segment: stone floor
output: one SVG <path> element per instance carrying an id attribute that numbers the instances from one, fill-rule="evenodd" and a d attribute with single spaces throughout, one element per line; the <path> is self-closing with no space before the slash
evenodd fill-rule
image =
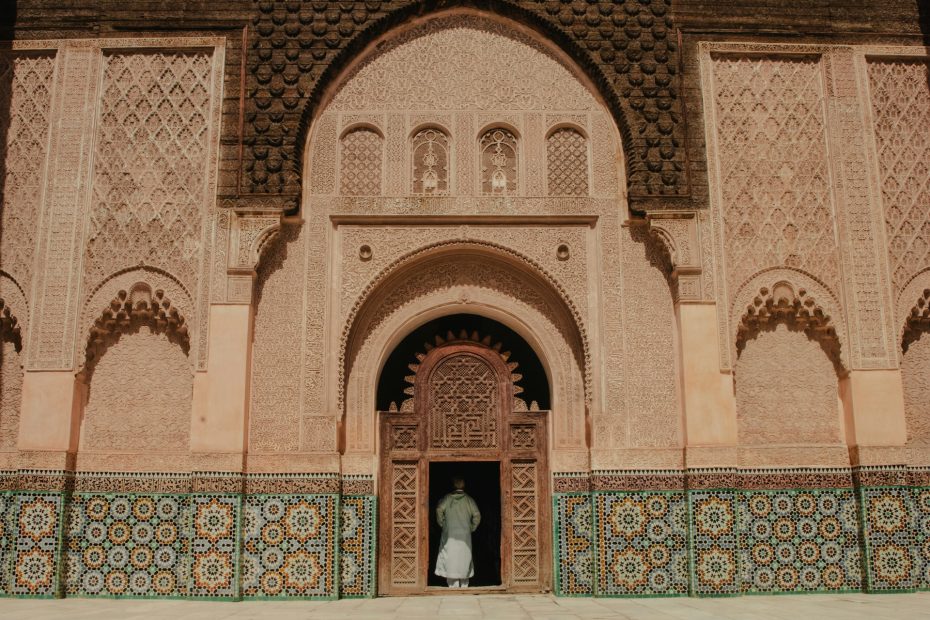
<path id="1" fill-rule="evenodd" d="M 930 591 L 916 594 L 865 595 L 861 594 L 771 596 L 750 596 L 708 599 L 684 598 L 623 599 L 557 598 L 545 595 L 521 595 L 441 596 L 324 602 L 290 601 L 212 602 L 208 601 L 72 599 L 58 600 L 0 599 L 0 618 L 30 620 L 75 619 L 114 620 L 272 620 L 321 619 L 424 620 L 428 618 L 487 618 L 503 620 L 533 619 L 546 620 L 615 619 L 673 620 L 678 619 L 815 620 L 906 620 L 930 617 Z"/>

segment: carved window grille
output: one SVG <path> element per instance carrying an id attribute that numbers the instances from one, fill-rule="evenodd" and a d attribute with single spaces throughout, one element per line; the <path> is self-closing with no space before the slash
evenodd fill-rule
<path id="1" fill-rule="evenodd" d="M 382 176 L 382 163 L 383 137 L 373 129 L 362 127 L 350 131 L 342 137 L 342 151 L 340 177 L 341 181 L 341 194 L 351 196 L 372 196 L 381 194 Z"/>
<path id="2" fill-rule="evenodd" d="M 480 157 L 482 193 L 489 195 L 510 195 L 516 193 L 518 176 L 517 140 L 513 133 L 503 128 L 493 128 L 484 133 L 480 140 Z"/>
<path id="3" fill-rule="evenodd" d="M 572 128 L 559 128 L 552 132 L 547 140 L 547 160 L 548 194 L 563 196 L 584 196 L 588 194 L 588 150 L 586 138 L 578 131 Z"/>
<path id="4" fill-rule="evenodd" d="M 449 193 L 450 151 L 450 141 L 449 136 L 439 129 L 427 128 L 415 133 L 412 143 L 413 167 L 413 194 L 437 195 Z"/>
<path id="5" fill-rule="evenodd" d="M 498 425 L 500 398 L 497 374 L 489 364 L 475 355 L 465 353 L 450 356 L 438 364 L 429 378 L 430 418 L 430 447 L 439 449 L 460 448 L 493 448 L 498 446 Z"/>

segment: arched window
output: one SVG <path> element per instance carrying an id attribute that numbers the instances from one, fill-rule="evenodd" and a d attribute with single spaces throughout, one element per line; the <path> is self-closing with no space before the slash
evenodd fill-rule
<path id="1" fill-rule="evenodd" d="M 341 140 L 342 152 L 340 176 L 341 180 L 341 191 L 342 195 L 359 196 L 381 195 L 382 161 L 382 154 L 383 138 L 376 130 L 366 127 L 359 127 L 346 133 Z"/>
<path id="2" fill-rule="evenodd" d="M 503 128 L 492 128 L 484 133 L 480 140 L 481 190 L 483 194 L 492 195 L 508 195 L 516 193 L 518 164 L 517 155 L 517 140 L 513 133 Z"/>
<path id="3" fill-rule="evenodd" d="M 441 130 L 434 128 L 425 128 L 414 134 L 412 142 L 413 168 L 413 193 L 418 194 L 438 195 L 449 193 L 450 153 L 450 140 L 448 135 Z"/>
<path id="4" fill-rule="evenodd" d="M 583 196 L 588 194 L 588 153 L 587 140 L 578 130 L 568 127 L 562 127 L 552 132 L 547 139 L 547 160 L 548 194 L 555 196 Z"/>

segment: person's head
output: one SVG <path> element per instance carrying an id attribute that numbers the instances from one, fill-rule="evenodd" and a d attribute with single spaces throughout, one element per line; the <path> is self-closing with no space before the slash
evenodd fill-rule
<path id="1" fill-rule="evenodd" d="M 456 476 L 452 478 L 453 486 L 456 490 L 463 490 L 465 486 L 465 480 L 460 476 Z"/>

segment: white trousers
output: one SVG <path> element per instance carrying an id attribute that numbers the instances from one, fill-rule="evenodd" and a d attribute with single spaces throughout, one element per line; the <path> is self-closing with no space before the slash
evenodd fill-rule
<path id="1" fill-rule="evenodd" d="M 448 578 L 446 579 L 448 587 L 453 588 L 467 588 L 469 583 L 469 578 L 460 579 L 456 579 Z"/>

